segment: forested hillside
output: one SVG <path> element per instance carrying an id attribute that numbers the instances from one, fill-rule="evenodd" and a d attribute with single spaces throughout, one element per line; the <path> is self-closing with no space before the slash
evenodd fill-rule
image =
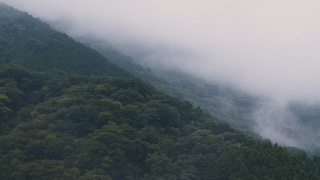
<path id="1" fill-rule="evenodd" d="M 257 141 L 232 127 L 227 123 L 214 118 L 203 112 L 201 108 L 195 108 L 191 103 L 168 95 L 143 82 L 126 71 L 111 63 L 95 51 L 76 42 L 66 35 L 52 30 L 46 25 L 28 15 L 1 4 L 0 9 L 2 60 L 0 75 L 0 179 L 24 179 L 28 180 L 49 179 L 80 179 L 84 180 L 99 179 L 140 179 L 213 180 L 277 179 L 319 179 L 319 157 L 309 158 L 304 154 L 293 157 L 282 147 L 267 141 Z M 40 35 L 47 37 L 46 31 L 53 31 L 55 42 L 60 45 L 50 47 Z M 25 43 L 33 42 L 37 40 L 32 49 L 26 50 Z"/>
<path id="2" fill-rule="evenodd" d="M 1 179 L 150 179 L 282 179 L 320 179 L 302 163 L 291 157 L 285 149 L 269 142 L 256 141 L 240 132 L 230 127 L 227 123 L 212 119 L 204 114 L 199 107 L 195 109 L 188 101 L 181 101 L 156 90 L 137 79 L 114 78 L 108 77 L 70 75 L 66 76 L 50 76 L 45 73 L 36 73 L 17 65 L 10 64 L 0 71 L 1 89 L 1 126 L 0 149 Z"/>

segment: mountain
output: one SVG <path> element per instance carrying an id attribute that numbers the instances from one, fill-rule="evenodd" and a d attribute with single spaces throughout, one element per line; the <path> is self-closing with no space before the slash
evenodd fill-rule
<path id="1" fill-rule="evenodd" d="M 144 63 L 139 59 L 137 54 L 135 59 L 122 53 L 116 49 L 106 40 L 92 35 L 87 36 L 75 36 L 74 38 L 88 46 L 93 48 L 106 57 L 112 62 L 116 64 L 160 90 L 183 100 L 188 100 L 195 106 L 201 107 L 205 112 L 218 119 L 227 122 L 233 127 L 239 129 L 245 133 L 257 139 L 262 139 L 258 134 L 254 132 L 255 118 L 254 114 L 265 102 L 265 98 L 254 96 L 231 86 L 220 83 L 207 81 L 176 69 L 165 69 L 152 66 L 145 67 L 136 62 Z M 286 118 L 292 118 L 284 121 L 288 123 L 276 123 L 274 131 L 280 132 L 285 135 L 287 139 L 291 139 L 307 152 L 309 156 L 320 155 L 320 144 L 318 144 L 320 123 L 319 118 L 320 104 L 309 105 L 299 102 L 289 102 L 285 110 L 280 114 L 274 114 L 273 119 L 284 114 L 291 114 Z M 295 154 L 295 149 L 291 153 Z M 291 152 L 291 147 L 288 148 Z"/>
<path id="2" fill-rule="evenodd" d="M 149 86 L 138 79 L 127 79 L 118 77 L 69 75 L 65 76 L 51 76 L 44 73 L 34 72 L 17 65 L 10 64 L 0 70 L 1 85 L 0 89 L 1 111 L 0 162 L 1 166 L 0 175 L 1 179 L 131 179 L 252 179 L 284 178 L 289 179 L 320 179 L 302 163 L 293 158 L 283 147 L 266 142 L 257 141 L 230 127 L 227 123 L 216 120 L 204 114 L 200 108 L 193 108 L 192 104 L 167 95 Z"/>
<path id="3" fill-rule="evenodd" d="M 31 25 L 34 20 L 42 26 L 40 21 L 4 5 L 1 5 L 5 11 L 1 11 L 0 22 L 5 22 L 11 18 L 14 23 L 3 25 L 2 38 L 12 37 L 9 44 L 4 44 L 3 57 L 4 61 L 0 73 L 0 179 L 24 179 L 28 180 L 39 179 L 78 179 L 82 180 L 93 179 L 176 179 L 180 180 L 191 179 L 195 180 L 206 179 L 231 179 L 320 179 L 318 175 L 318 157 L 309 158 L 304 154 L 295 158 L 290 155 L 285 148 L 267 141 L 258 141 L 231 127 L 228 123 L 218 120 L 203 112 L 201 108 L 194 108 L 191 103 L 168 95 L 147 84 L 118 67 L 115 71 L 108 71 L 100 67 L 96 67 L 94 63 L 99 61 L 95 58 L 88 59 L 79 57 L 79 62 L 71 58 L 72 50 L 79 51 L 76 47 L 85 47 L 83 57 L 98 57 L 97 52 L 74 41 L 64 34 L 60 39 L 56 39 L 58 43 L 70 42 L 71 49 L 67 46 L 53 47 L 59 49 L 59 53 L 66 51 L 71 53 L 64 61 L 57 64 L 48 63 L 45 67 L 37 66 L 37 62 L 44 63 L 38 58 L 45 56 L 46 52 L 51 52 L 50 48 L 41 52 L 41 56 L 34 52 L 23 57 L 23 44 L 14 43 L 19 39 L 31 40 L 28 32 L 36 31 L 33 38 L 40 39 L 36 34 L 46 34 L 36 28 L 29 29 L 26 25 L 17 37 L 9 34 L 15 34 L 16 17 L 27 16 L 22 23 Z M 93 69 L 84 73 L 76 67 L 86 67 Z M 103 64 L 113 67 L 117 67 L 103 58 Z M 101 70 L 102 76 L 94 75 Z M 8 63 L 18 60 L 20 64 Z M 35 43 L 33 50 L 37 50 Z M 93 74 L 87 74 L 92 70 Z"/>

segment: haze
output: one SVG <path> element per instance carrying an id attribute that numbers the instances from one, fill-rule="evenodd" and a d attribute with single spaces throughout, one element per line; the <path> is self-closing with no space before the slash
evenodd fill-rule
<path id="1" fill-rule="evenodd" d="M 25 11 L 34 16 L 50 21 L 68 21 L 68 33 L 75 35 L 94 33 L 109 40 L 113 45 L 127 53 L 143 52 L 149 50 L 142 59 L 158 65 L 176 67 L 186 71 L 213 81 L 229 82 L 249 92 L 267 96 L 280 108 L 284 107 L 287 102 L 295 100 L 303 101 L 307 103 L 314 103 L 320 101 L 320 84 L 319 80 L 320 52 L 320 1 L 276 0 L 261 1 L 251 0 L 201 1 L 185 0 L 167 1 L 153 0 L 139 0 L 131 1 L 119 0 L 115 1 L 107 0 L 6 0 L 2 1 L 16 8 Z M 288 145 L 296 145 L 296 143 L 283 137 L 282 142 L 292 142 Z M 264 117 L 263 123 L 267 121 L 269 117 Z M 265 134 L 273 134 L 268 129 Z M 129 50 L 131 46 L 137 48 Z"/>

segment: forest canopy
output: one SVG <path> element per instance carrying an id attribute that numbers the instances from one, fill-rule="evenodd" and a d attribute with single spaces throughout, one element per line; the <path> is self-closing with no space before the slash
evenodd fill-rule
<path id="1" fill-rule="evenodd" d="M 1 179 L 12 179 L 16 178 L 35 179 L 157 179 L 264 179 L 272 178 L 277 179 L 320 179 L 307 166 L 294 158 L 282 147 L 266 142 L 257 141 L 232 128 L 227 123 L 216 120 L 202 112 L 201 108 L 194 108 L 188 101 L 181 101 L 177 98 L 171 97 L 159 91 L 137 79 L 128 79 L 119 77 L 66 75 L 61 76 L 27 70 L 20 65 L 9 64 L 0 70 L 0 106 L 1 111 L 0 162 L 1 166 L 0 175 Z"/>

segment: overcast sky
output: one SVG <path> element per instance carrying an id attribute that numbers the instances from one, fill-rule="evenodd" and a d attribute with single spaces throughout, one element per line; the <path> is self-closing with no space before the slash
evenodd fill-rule
<path id="1" fill-rule="evenodd" d="M 181 48 L 195 55 L 188 58 L 171 57 L 165 58 L 153 58 L 159 61 L 177 62 L 175 64 L 185 63 L 181 67 L 191 72 L 215 79 L 228 80 L 249 91 L 268 94 L 284 101 L 295 99 L 302 99 L 311 101 L 320 100 L 320 14 L 320 1 L 314 0 L 303 1 L 299 0 L 270 0 L 266 1 L 248 0 L 204 0 L 200 1 L 190 0 L 116 0 L 2 0 L 7 4 L 41 18 L 51 20 L 64 19 L 71 20 L 75 28 L 74 33 L 81 33 L 93 31 L 108 38 L 117 38 L 122 41 L 129 39 L 151 45 L 158 44 Z"/>

